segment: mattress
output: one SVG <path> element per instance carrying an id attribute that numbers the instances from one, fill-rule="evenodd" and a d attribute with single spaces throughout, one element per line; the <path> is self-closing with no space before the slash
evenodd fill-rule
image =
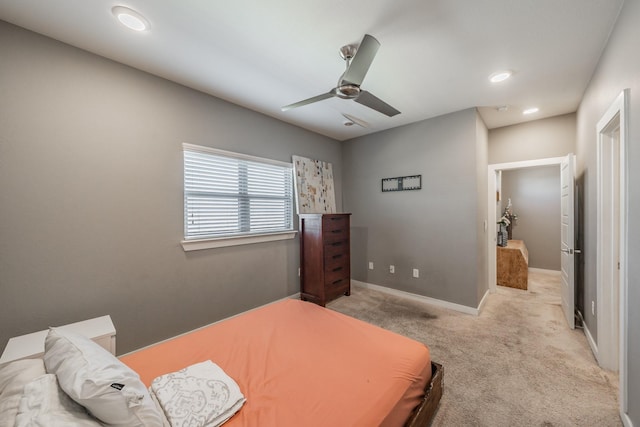
<path id="1" fill-rule="evenodd" d="M 155 377 L 207 360 L 212 360 L 238 383 L 247 400 L 243 408 L 225 426 L 279 426 L 399 426 L 403 425 L 424 394 L 424 388 L 431 378 L 431 362 L 428 348 L 421 343 L 311 303 L 295 300 L 284 300 L 189 333 L 121 357 L 121 361 L 139 373 L 147 387 Z"/>

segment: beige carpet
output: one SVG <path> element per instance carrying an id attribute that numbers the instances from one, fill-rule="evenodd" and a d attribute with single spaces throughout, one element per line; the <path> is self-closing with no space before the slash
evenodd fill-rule
<path id="1" fill-rule="evenodd" d="M 560 288 L 559 275 L 533 271 L 529 278 L 529 291 L 499 287 L 498 293 L 490 295 L 480 316 L 468 315 L 358 287 L 354 288 L 350 297 L 343 297 L 329 304 L 330 308 L 423 342 L 429 346 L 433 360 L 444 365 L 445 389 L 433 426 L 620 426 L 617 398 L 618 376 L 598 368 L 582 330 L 568 330 L 560 305 Z"/>

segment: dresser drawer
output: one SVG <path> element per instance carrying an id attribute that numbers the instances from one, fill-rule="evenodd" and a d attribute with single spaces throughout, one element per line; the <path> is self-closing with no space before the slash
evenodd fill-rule
<path id="1" fill-rule="evenodd" d="M 336 258 L 325 259 L 324 266 L 324 270 L 325 274 L 327 274 L 338 271 L 348 269 L 350 262 L 349 257 L 336 255 Z"/>
<path id="2" fill-rule="evenodd" d="M 348 229 L 349 221 L 348 216 L 340 215 L 324 215 L 322 219 L 322 227 L 324 232 L 330 232 L 338 230 L 344 230 Z"/>
<path id="3" fill-rule="evenodd" d="M 348 238 L 348 230 L 337 229 L 335 230 L 327 231 L 323 231 L 323 240 L 325 244 L 335 243 L 344 240 Z"/>
<path id="4" fill-rule="evenodd" d="M 343 216 L 325 215 L 322 219 L 322 232 L 324 243 L 333 243 L 349 237 L 349 220 L 348 216 Z"/>
<path id="5" fill-rule="evenodd" d="M 328 300 L 332 300 L 337 298 L 343 295 L 350 295 L 350 288 L 349 281 L 345 279 L 344 283 L 337 286 L 338 287 L 327 288 L 326 292 L 326 296 Z"/>
<path id="6" fill-rule="evenodd" d="M 341 293 L 349 289 L 350 279 L 347 275 L 347 277 L 338 278 L 334 280 L 329 282 L 329 281 L 325 282 L 326 292 L 334 294 L 336 292 Z"/>
<path id="7" fill-rule="evenodd" d="M 324 249 L 324 265 L 325 283 L 328 284 L 336 280 L 349 275 L 350 271 L 349 240 L 337 242 L 335 245 L 326 245 Z"/>
<path id="8" fill-rule="evenodd" d="M 346 249 L 338 252 L 332 253 L 325 253 L 324 258 L 324 266 L 333 266 L 337 264 L 348 264 L 350 258 L 348 249 L 344 248 Z"/>
<path id="9" fill-rule="evenodd" d="M 349 239 L 338 240 L 331 243 L 325 244 L 323 248 L 325 263 L 332 259 L 336 259 L 342 256 L 348 256 L 350 252 L 350 243 Z"/>
<path id="10" fill-rule="evenodd" d="M 343 263 L 325 267 L 324 275 L 325 279 L 325 284 L 329 285 L 336 281 L 344 278 L 348 278 L 350 275 L 350 269 L 348 264 L 343 262 Z"/>

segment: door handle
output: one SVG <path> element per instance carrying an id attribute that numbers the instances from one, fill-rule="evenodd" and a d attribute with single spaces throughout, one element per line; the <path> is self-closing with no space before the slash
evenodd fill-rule
<path id="1" fill-rule="evenodd" d="M 561 249 L 561 252 L 571 254 L 581 254 L 581 250 L 579 249 Z"/>

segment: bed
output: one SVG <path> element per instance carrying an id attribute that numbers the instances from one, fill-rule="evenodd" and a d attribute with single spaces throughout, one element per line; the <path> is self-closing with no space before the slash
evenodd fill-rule
<path id="1" fill-rule="evenodd" d="M 431 360 L 428 348 L 418 342 L 311 303 L 295 300 L 284 300 L 160 343 L 121 357 L 120 361 L 138 374 L 145 387 L 149 387 L 155 378 L 210 359 L 235 381 L 246 398 L 240 410 L 224 424 L 229 427 L 254 426 L 404 426 L 429 426 L 443 391 L 443 368 Z"/>

